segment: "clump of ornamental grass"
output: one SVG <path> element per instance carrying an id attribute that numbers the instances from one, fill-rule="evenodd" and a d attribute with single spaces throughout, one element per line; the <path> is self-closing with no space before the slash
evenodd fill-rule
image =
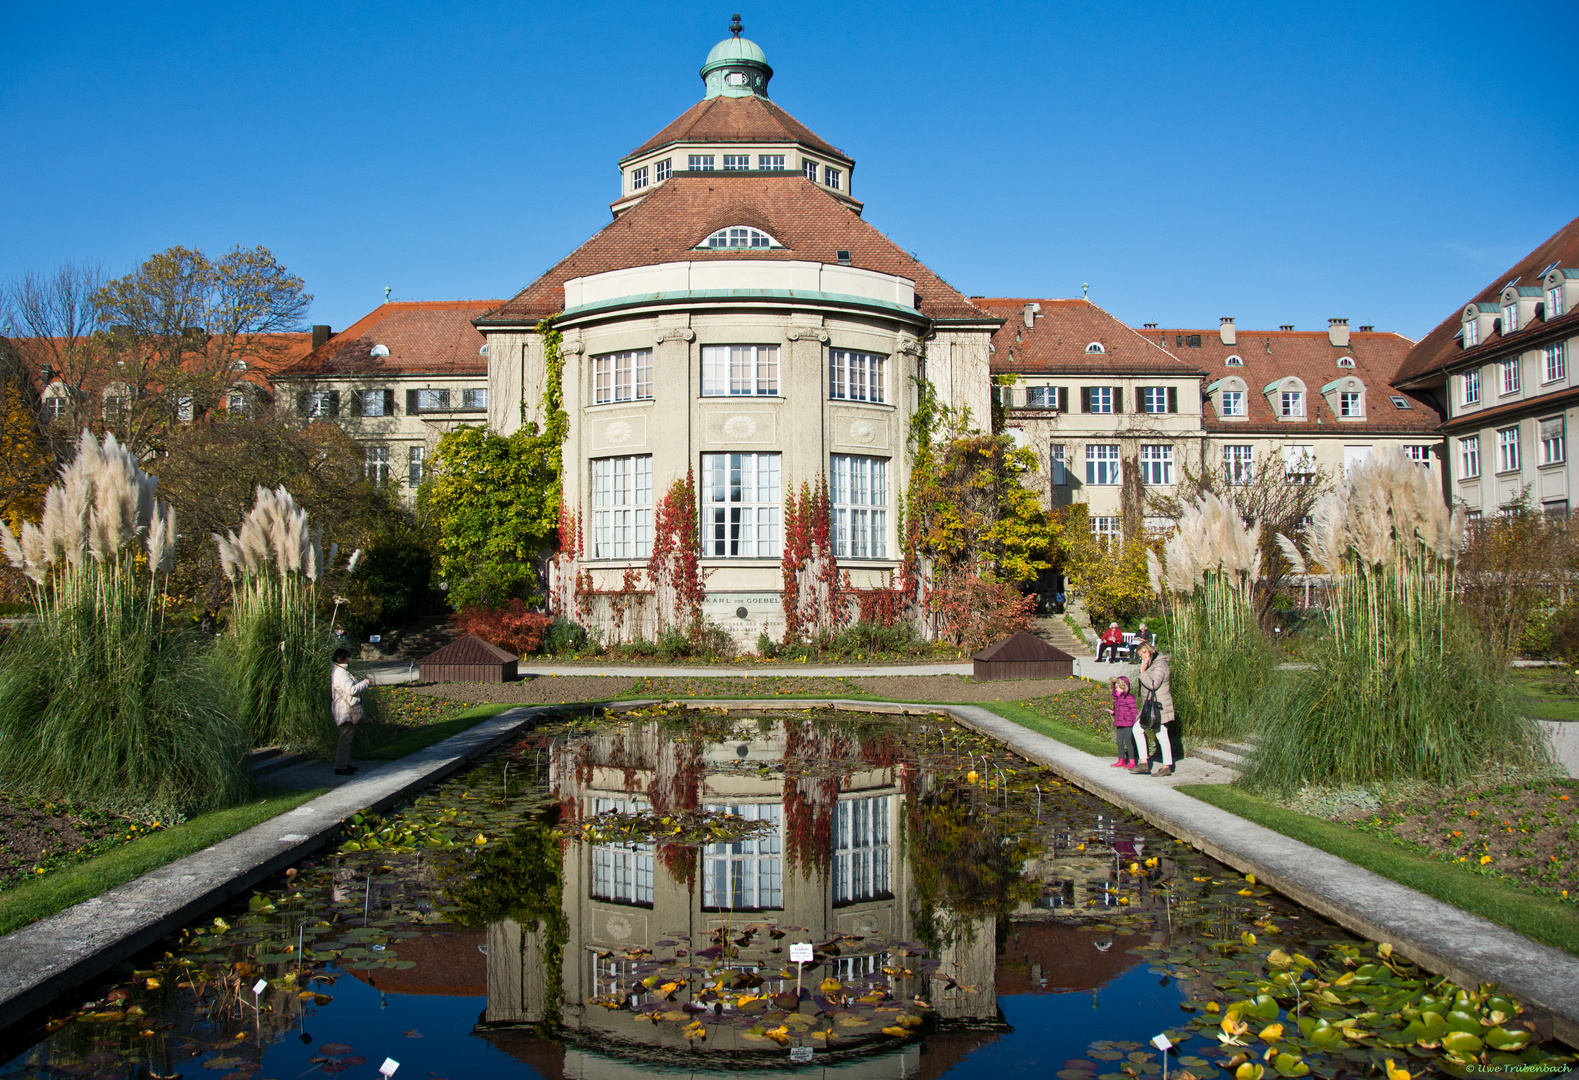
<path id="1" fill-rule="evenodd" d="M 101 444 L 84 431 L 76 455 L 47 494 L 40 524 L 25 523 L 20 540 L 0 525 L 0 540 L 11 563 L 25 572 L 35 586 L 36 622 L 12 635 L 0 650 L 0 787 L 111 808 L 135 808 L 161 814 L 183 814 L 236 803 L 251 793 L 245 731 L 224 708 L 195 636 L 166 622 L 164 586 L 172 565 L 176 532 L 174 511 L 157 498 L 157 483 L 111 435 Z"/>
<path id="2" fill-rule="evenodd" d="M 254 746 L 277 746 L 323 754 L 333 747 L 337 732 L 332 718 L 329 675 L 335 645 L 330 622 L 319 618 L 317 585 L 325 565 L 320 536 L 313 535 L 306 513 L 283 487 L 271 491 L 260 486 L 238 533 L 214 534 L 222 569 L 233 585 L 234 597 L 227 631 L 216 644 L 216 665 L 225 676 L 237 716 L 245 724 Z"/>
<path id="3" fill-rule="evenodd" d="M 1171 688 L 1177 712 L 1188 735 L 1207 741 L 1244 736 L 1249 732 L 1256 705 L 1272 677 L 1274 654 L 1256 621 L 1252 600 L 1262 561 L 1256 526 L 1246 523 L 1231 503 L 1209 493 L 1186 506 L 1175 531 L 1164 546 L 1163 559 L 1147 551 L 1153 588 L 1163 597 L 1174 619 Z"/>
<path id="4" fill-rule="evenodd" d="M 1314 670 L 1294 672 L 1261 700 L 1257 728 L 1260 745 L 1244 781 L 1252 787 L 1287 792 L 1308 784 L 1337 785 L 1412 779 L 1456 786 L 1491 765 L 1539 765 L 1546 753 L 1536 724 L 1520 714 L 1507 669 L 1476 634 L 1455 598 L 1457 561 L 1464 544 L 1463 512 L 1447 508 L 1433 475 L 1400 452 L 1376 456 L 1352 470 L 1346 491 L 1321 497 L 1314 509 L 1304 554 L 1285 536 L 1277 539 L 1298 575 L 1317 569 L 1330 577 L 1328 616 L 1309 654 Z"/>

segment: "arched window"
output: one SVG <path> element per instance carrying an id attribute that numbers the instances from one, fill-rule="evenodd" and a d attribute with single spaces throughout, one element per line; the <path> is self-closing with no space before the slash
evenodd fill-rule
<path id="1" fill-rule="evenodd" d="M 717 230 L 698 245 L 698 249 L 731 249 L 729 250 L 779 248 L 784 246 L 763 231 L 747 226 L 732 226 Z"/>
<path id="2" fill-rule="evenodd" d="M 1340 368 L 1346 368 L 1351 369 L 1355 367 L 1355 361 L 1353 356 L 1342 356 L 1337 359 L 1337 366 Z"/>
<path id="3" fill-rule="evenodd" d="M 1105 354 L 1105 347 L 1099 342 L 1091 342 L 1085 348 L 1086 354 Z"/>
<path id="4" fill-rule="evenodd" d="M 374 358 L 386 358 L 390 355 L 390 351 L 387 346 L 380 344 L 375 344 L 370 351 L 370 356 Z"/>
<path id="5" fill-rule="evenodd" d="M 1244 362 L 1241 356 L 1235 354 L 1225 358 L 1225 366 L 1244 366 Z"/>

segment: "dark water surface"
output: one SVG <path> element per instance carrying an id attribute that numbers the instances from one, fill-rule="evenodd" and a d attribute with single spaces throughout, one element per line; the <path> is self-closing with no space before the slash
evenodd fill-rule
<path id="1" fill-rule="evenodd" d="M 389 1058 L 407 1078 L 534 1077 L 622 1080 L 670 1070 L 700 1075 L 816 1070 L 853 1078 L 1056 1076 L 1061 1080 L 1136 1080 L 1163 1075 L 1163 1056 L 1148 1041 L 1164 1032 L 1177 1047 L 1165 1066 L 1179 1080 L 1384 1076 L 1386 1071 L 1496 1072 L 1555 1061 L 1512 1004 L 1487 991 L 1461 994 L 949 720 L 787 710 L 769 714 L 655 709 L 540 729 L 390 815 L 355 818 L 340 849 L 269 881 L 249 898 L 198 921 L 35 1030 L 6 1033 L 0 1077 L 374 1077 Z M 812 963 L 792 963 L 792 945 L 810 945 Z"/>

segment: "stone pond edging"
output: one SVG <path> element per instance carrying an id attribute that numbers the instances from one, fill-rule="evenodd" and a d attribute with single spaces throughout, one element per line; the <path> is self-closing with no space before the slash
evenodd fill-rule
<path id="1" fill-rule="evenodd" d="M 34 1013 L 232 897 L 335 840 L 345 819 L 364 809 L 383 810 L 459 770 L 516 733 L 538 716 L 565 712 L 565 706 L 513 708 L 405 758 L 365 770 L 353 780 L 265 822 L 0 938 L 0 1031 Z"/>

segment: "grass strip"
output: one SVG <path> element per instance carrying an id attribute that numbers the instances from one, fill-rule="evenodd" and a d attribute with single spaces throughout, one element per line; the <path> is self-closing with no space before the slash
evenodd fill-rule
<path id="1" fill-rule="evenodd" d="M 220 842 L 291 809 L 323 793 L 325 789 L 277 791 L 244 804 L 199 815 L 186 822 L 156 832 L 113 851 L 0 893 L 0 934 L 7 933 L 107 891 L 176 860 Z"/>
<path id="2" fill-rule="evenodd" d="M 1117 757 L 1117 748 L 1113 737 L 1104 738 L 1090 731 L 1051 718 L 1040 712 L 1019 704 L 996 702 L 978 702 L 973 703 L 1013 722 L 1090 754 L 1101 757 Z"/>
<path id="3" fill-rule="evenodd" d="M 377 760 L 395 760 L 424 749 L 442 740 L 465 731 L 482 721 L 517 706 L 513 704 L 485 704 L 470 709 L 451 719 L 429 724 L 383 746 L 357 753 L 357 758 Z"/>
<path id="4" fill-rule="evenodd" d="M 1263 798 L 1226 785 L 1185 784 L 1174 789 L 1336 856 L 1394 881 L 1551 946 L 1579 956 L 1579 924 L 1572 905 L 1472 873 L 1468 873 L 1385 840 L 1349 829 L 1345 826 L 1289 810 Z"/>

